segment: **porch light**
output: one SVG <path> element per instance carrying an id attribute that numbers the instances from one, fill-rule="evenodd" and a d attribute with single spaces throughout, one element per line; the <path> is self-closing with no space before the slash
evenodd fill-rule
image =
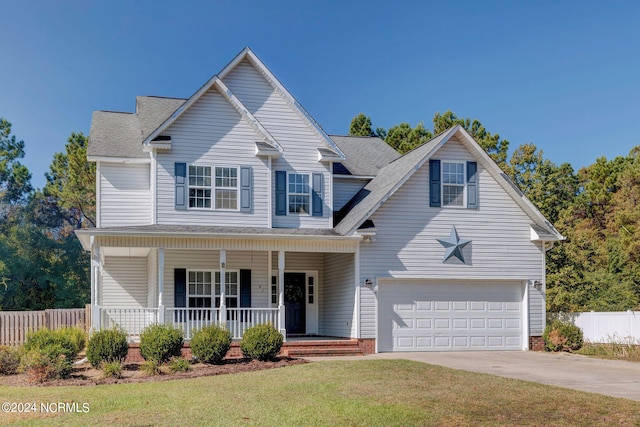
<path id="1" fill-rule="evenodd" d="M 226 263 L 224 262 L 223 261 L 220 265 L 221 268 L 224 269 L 226 268 Z"/>
<path id="2" fill-rule="evenodd" d="M 373 285 L 373 281 L 369 278 L 367 278 L 366 280 L 365 278 L 364 285 L 367 287 L 371 288 Z"/>
<path id="3" fill-rule="evenodd" d="M 537 290 L 541 290 L 542 288 L 542 282 L 539 280 L 534 280 L 533 283 L 534 288 Z"/>

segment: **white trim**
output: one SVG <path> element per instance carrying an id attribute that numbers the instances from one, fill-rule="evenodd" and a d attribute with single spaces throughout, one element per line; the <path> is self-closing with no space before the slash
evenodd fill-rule
<path id="1" fill-rule="evenodd" d="M 157 209 L 157 161 L 156 152 L 152 150 L 151 155 L 150 177 L 151 193 L 151 217 L 151 224 L 157 224 L 157 218 L 158 214 Z"/>
<path id="2" fill-rule="evenodd" d="M 440 171 L 441 201 L 441 208 L 467 209 L 467 175 L 466 171 L 467 167 L 467 161 L 444 159 L 439 159 L 441 164 Z M 445 187 L 444 176 L 444 163 L 450 164 L 461 165 L 463 166 L 463 184 L 446 184 L 447 185 L 455 187 L 462 187 L 462 194 L 463 196 L 462 205 L 453 205 L 451 204 L 445 205 L 444 198 L 444 185 Z"/>
<path id="3" fill-rule="evenodd" d="M 146 164 L 151 163 L 151 158 L 134 158 L 118 157 L 96 156 L 87 156 L 87 160 L 91 162 L 119 163 L 132 164 Z"/>
<path id="4" fill-rule="evenodd" d="M 523 295 L 522 310 L 523 314 L 522 337 L 522 347 L 523 351 L 529 350 L 529 322 L 530 318 L 529 307 L 529 281 L 525 281 L 523 285 Z"/>
<path id="5" fill-rule="evenodd" d="M 354 269 L 355 297 L 355 326 L 356 338 L 361 338 L 361 325 L 360 327 L 361 319 L 360 320 L 361 312 L 361 299 L 360 276 L 360 247 L 359 244 L 354 255 Z"/>
<path id="6" fill-rule="evenodd" d="M 312 173 L 301 173 L 293 171 L 293 172 L 286 171 L 286 187 L 287 198 L 286 215 L 310 216 L 313 211 L 312 182 Z M 291 193 L 289 189 L 290 189 L 290 175 L 298 175 L 307 177 L 307 181 L 308 193 Z M 305 196 L 309 198 L 308 205 L 308 212 L 293 212 L 289 211 L 290 201 L 290 196 Z"/>
<path id="7" fill-rule="evenodd" d="M 97 161 L 96 166 L 96 228 L 101 228 L 101 215 L 100 213 L 101 209 L 101 195 L 102 197 L 101 188 L 101 163 Z"/>

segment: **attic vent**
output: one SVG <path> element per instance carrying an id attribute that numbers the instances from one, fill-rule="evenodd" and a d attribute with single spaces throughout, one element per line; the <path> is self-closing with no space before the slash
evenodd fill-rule
<path id="1" fill-rule="evenodd" d="M 513 182 L 509 176 L 502 172 L 500 174 L 507 182 L 520 196 L 520 197 L 524 197 L 524 195 L 523 193 L 517 185 Z"/>
<path id="2" fill-rule="evenodd" d="M 167 135 L 160 135 L 153 139 L 153 141 L 171 141 L 171 136 Z"/>

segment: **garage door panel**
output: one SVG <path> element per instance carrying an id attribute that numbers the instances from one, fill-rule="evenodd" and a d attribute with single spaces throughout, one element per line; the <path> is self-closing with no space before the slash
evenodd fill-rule
<path id="1" fill-rule="evenodd" d="M 382 283 L 379 288 L 378 337 L 378 351 L 433 351 L 456 350 L 518 350 L 522 348 L 522 285 L 517 283 L 507 284 L 468 283 L 442 284 L 398 283 Z"/>

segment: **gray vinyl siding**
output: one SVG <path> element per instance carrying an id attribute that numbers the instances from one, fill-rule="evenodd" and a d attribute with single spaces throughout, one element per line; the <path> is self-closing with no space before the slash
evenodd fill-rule
<path id="1" fill-rule="evenodd" d="M 333 184 L 333 207 L 334 211 L 338 211 L 361 189 L 370 181 L 367 179 L 341 178 L 334 175 Z"/>
<path id="2" fill-rule="evenodd" d="M 165 250 L 165 263 L 164 274 L 165 278 L 164 289 L 164 305 L 169 308 L 174 307 L 174 269 L 179 268 L 190 270 L 219 270 L 219 251 L 203 250 Z M 251 302 L 253 308 L 269 308 L 269 290 L 267 272 L 267 252 L 247 251 L 227 251 L 226 258 L 227 270 L 251 269 Z"/>
<path id="3" fill-rule="evenodd" d="M 332 228 L 331 172 L 329 164 L 322 164 L 318 162 L 318 148 L 326 147 L 325 143 L 312 129 L 299 112 L 278 93 L 272 87 L 252 65 L 245 61 L 241 63 L 224 78 L 224 82 L 270 133 L 284 149 L 283 157 L 273 160 L 272 171 L 279 170 L 304 174 L 323 173 L 323 214 L 321 218 L 303 214 L 289 214 L 282 216 L 275 216 L 275 175 L 272 176 L 272 194 L 274 210 L 273 214 L 273 227 Z"/>
<path id="4" fill-rule="evenodd" d="M 377 322 L 376 316 L 377 308 L 377 299 L 375 294 L 372 289 L 362 286 L 360 288 L 360 328 L 361 338 L 376 338 Z M 368 276 L 361 276 L 361 284 Z"/>
<path id="5" fill-rule="evenodd" d="M 100 162 L 100 188 L 99 200 L 100 214 L 100 227 L 146 225 L 151 223 L 151 197 L 149 164 L 125 164 Z"/>
<path id="6" fill-rule="evenodd" d="M 172 137 L 172 147 L 170 152 L 157 154 L 157 224 L 178 224 L 191 223 L 201 225 L 236 226 L 240 224 L 253 227 L 268 227 L 268 168 L 267 161 L 255 156 L 255 141 L 262 141 L 262 136 L 252 129 L 228 101 L 213 88 L 196 102 L 163 133 Z M 248 212 L 208 209 L 197 209 L 175 210 L 175 185 L 174 162 L 185 162 L 190 165 L 212 166 L 212 176 L 215 166 L 235 167 L 252 166 L 252 211 Z M 215 196 L 212 190 L 212 207 Z M 238 204 L 241 196 L 238 189 Z"/>
<path id="7" fill-rule="evenodd" d="M 102 272 L 102 290 L 101 301 L 103 307 L 120 308 L 142 308 L 147 307 L 148 293 L 148 274 L 147 257 L 106 257 Z"/>
<path id="8" fill-rule="evenodd" d="M 546 326 L 546 303 L 544 294 L 542 290 L 537 290 L 531 283 L 529 286 L 529 332 L 530 336 L 541 336 L 543 333 Z"/>
<path id="9" fill-rule="evenodd" d="M 479 163 L 479 207 L 475 209 L 445 208 L 429 208 L 429 167 L 427 162 L 371 216 L 377 230 L 375 242 L 361 243 L 361 278 L 407 278 L 477 280 L 542 280 L 543 269 L 541 245 L 530 241 L 530 225 L 532 221 Z M 462 250 L 467 264 L 462 264 L 455 259 L 442 263 L 444 248 L 436 239 L 450 236 L 452 226 L 456 227 L 460 238 L 473 241 Z M 452 140 L 431 157 L 435 159 L 476 161 L 460 142 Z M 362 314 L 362 335 L 367 337 L 371 333 L 375 312 L 372 295 L 363 289 L 361 306 Z M 530 323 L 535 328 L 544 321 L 544 305 L 531 302 Z"/>
<path id="10" fill-rule="evenodd" d="M 319 334 L 327 336 L 355 337 L 355 299 L 354 254 L 325 254 L 325 283 L 322 289 L 321 299 L 323 308 L 321 317 Z"/>

